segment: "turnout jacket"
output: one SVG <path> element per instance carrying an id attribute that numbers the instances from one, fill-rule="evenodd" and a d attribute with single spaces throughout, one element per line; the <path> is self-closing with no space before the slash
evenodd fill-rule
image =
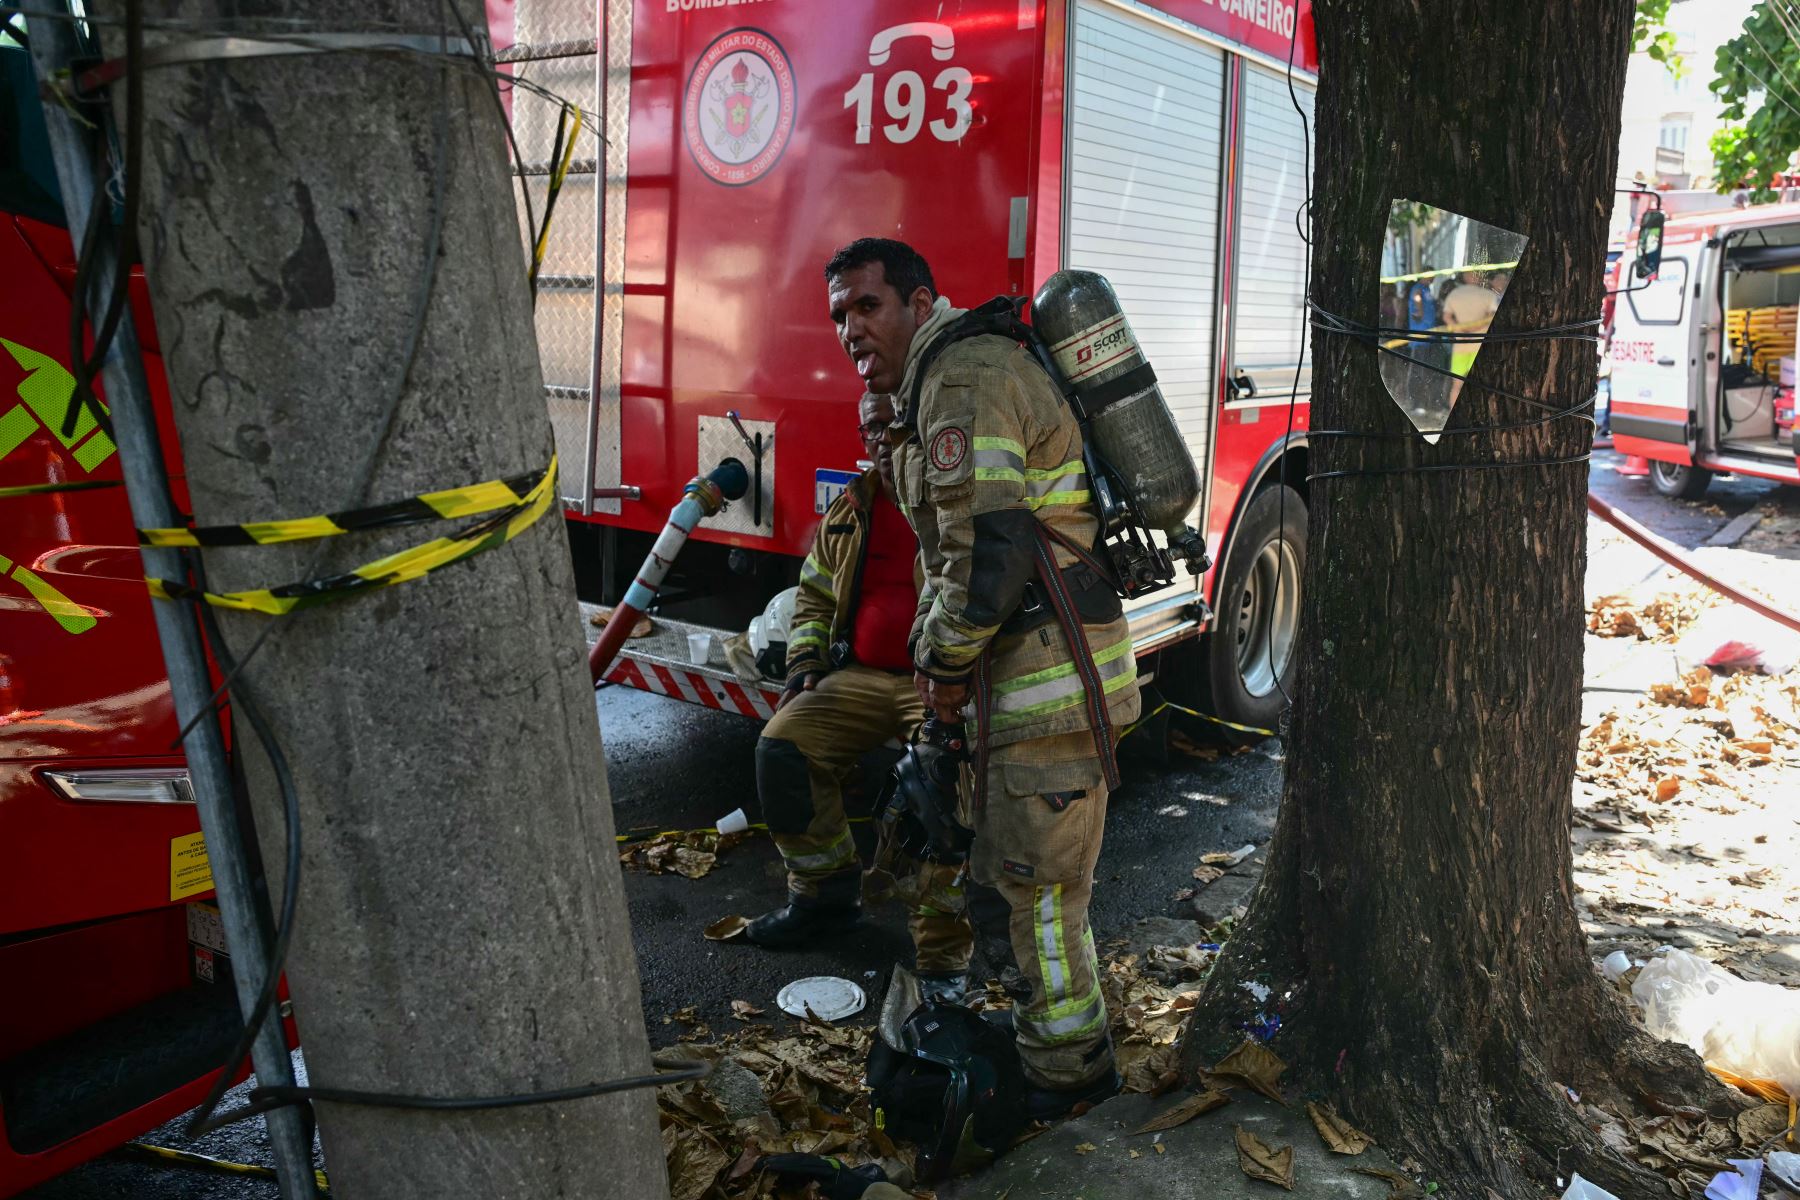
<path id="1" fill-rule="evenodd" d="M 850 639 L 874 505 L 881 497 L 879 472 L 872 468 L 853 480 L 829 507 L 816 532 L 813 545 L 802 566 L 789 635 L 786 669 L 787 686 L 795 689 L 806 674 L 823 674 L 833 670 L 828 653 L 830 645 Z M 915 564 L 915 588 L 922 584 L 922 575 Z"/>
<path id="2" fill-rule="evenodd" d="M 1060 624 L 1052 618 L 1038 573 L 1038 521 L 1084 549 L 1094 546 L 1098 532 L 1078 422 L 1030 351 L 1003 336 L 987 335 L 958 340 L 940 353 L 925 371 L 915 411 L 911 403 L 922 354 L 962 312 L 941 296 L 911 344 L 898 396 L 894 466 L 901 507 L 919 538 L 925 580 L 910 642 L 916 669 L 943 682 L 969 678 L 983 652 L 990 653 L 987 744 L 996 746 L 1090 729 L 1083 682 Z M 1109 596 L 1110 619 L 1082 623 L 1116 730 L 1137 719 L 1140 707 L 1130 635 L 1110 585 L 1077 568 Z M 1077 566 L 1077 556 L 1058 544 L 1053 550 L 1059 567 Z"/>

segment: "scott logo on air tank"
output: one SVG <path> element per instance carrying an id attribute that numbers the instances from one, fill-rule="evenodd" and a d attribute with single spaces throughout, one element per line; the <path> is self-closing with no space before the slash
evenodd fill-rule
<path id="1" fill-rule="evenodd" d="M 779 44 L 768 33 L 744 26 L 721 35 L 707 47 L 690 74 L 684 97 L 683 126 L 686 145 L 699 169 L 715 182 L 738 187 L 756 181 L 776 164 L 786 147 L 795 123 L 795 87 L 791 65 Z"/>

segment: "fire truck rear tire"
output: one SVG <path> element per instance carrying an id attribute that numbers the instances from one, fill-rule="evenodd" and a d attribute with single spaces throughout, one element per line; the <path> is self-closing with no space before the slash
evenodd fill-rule
<path id="1" fill-rule="evenodd" d="M 1256 492 L 1241 515 L 1215 591 L 1215 620 L 1206 641 L 1205 674 L 1210 711 L 1224 721 L 1258 730 L 1275 730 L 1294 687 L 1301 584 L 1306 558 L 1307 507 L 1299 492 L 1278 483 Z M 1220 726 L 1220 733 L 1237 744 L 1251 744 L 1266 735 Z"/>
<path id="2" fill-rule="evenodd" d="M 1692 465 L 1677 464 L 1659 460 L 1652 460 L 1649 465 L 1650 479 L 1655 490 L 1665 496 L 1687 500 L 1697 500 L 1706 492 L 1714 473 L 1709 470 Z"/>

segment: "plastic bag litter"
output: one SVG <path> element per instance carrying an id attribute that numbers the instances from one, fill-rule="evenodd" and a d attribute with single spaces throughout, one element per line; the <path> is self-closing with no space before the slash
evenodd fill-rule
<path id="1" fill-rule="evenodd" d="M 1779 1179 L 1791 1187 L 1800 1188 L 1800 1153 L 1781 1151 L 1772 1151 L 1767 1156 L 1767 1164 L 1771 1172 Z"/>
<path id="2" fill-rule="evenodd" d="M 1703 1193 L 1706 1200 L 1757 1200 L 1760 1187 L 1763 1165 L 1760 1159 L 1728 1160 L 1728 1164 L 1735 1170 L 1716 1174 Z"/>
<path id="3" fill-rule="evenodd" d="M 1643 1008 L 1647 1030 L 1654 1036 L 1688 1045 L 1708 1064 L 1747 1080 L 1772 1080 L 1792 1095 L 1800 1094 L 1800 993 L 1774 984 L 1747 981 L 1689 952 L 1672 948 L 1645 965 L 1631 987 L 1633 997 Z"/>
<path id="4" fill-rule="evenodd" d="M 1577 1173 L 1571 1179 L 1567 1189 L 1560 1200 L 1619 1200 L 1615 1195 L 1584 1179 Z"/>
<path id="5" fill-rule="evenodd" d="M 1800 634 L 1748 609 L 1735 605 L 1723 605 L 1704 611 L 1677 642 L 1674 652 L 1678 666 L 1684 673 L 1697 665 L 1705 665 L 1722 674 L 1743 671 L 1759 672 L 1772 676 L 1786 675 L 1800 660 Z"/>

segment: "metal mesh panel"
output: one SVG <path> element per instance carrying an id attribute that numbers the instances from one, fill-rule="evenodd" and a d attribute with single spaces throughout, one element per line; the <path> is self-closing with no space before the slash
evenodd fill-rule
<path id="1" fill-rule="evenodd" d="M 599 109 L 596 53 L 598 12 L 591 0 L 519 0 L 514 45 L 500 54 L 515 76 L 550 90 L 589 113 L 575 142 L 570 169 L 556 202 L 540 274 L 535 323 L 548 407 L 563 474 L 562 491 L 570 506 L 587 512 L 591 490 L 590 433 L 592 426 L 596 284 L 599 257 L 595 241 L 597 170 L 603 144 L 593 121 Z M 561 111 L 559 104 L 522 87 L 512 91 L 513 130 L 521 162 L 513 165 L 523 176 L 534 219 L 543 221 Z M 530 255 L 535 240 L 522 199 L 518 204 L 521 236 Z"/>
<path id="2" fill-rule="evenodd" d="M 593 483 L 596 489 L 621 486 L 620 372 L 623 300 L 624 248 L 632 44 L 632 0 L 606 0 L 607 44 L 606 83 L 605 226 L 603 230 L 602 311 L 592 466 Z M 617 515 L 621 508 L 617 499 L 595 500 L 591 511 Z"/>

